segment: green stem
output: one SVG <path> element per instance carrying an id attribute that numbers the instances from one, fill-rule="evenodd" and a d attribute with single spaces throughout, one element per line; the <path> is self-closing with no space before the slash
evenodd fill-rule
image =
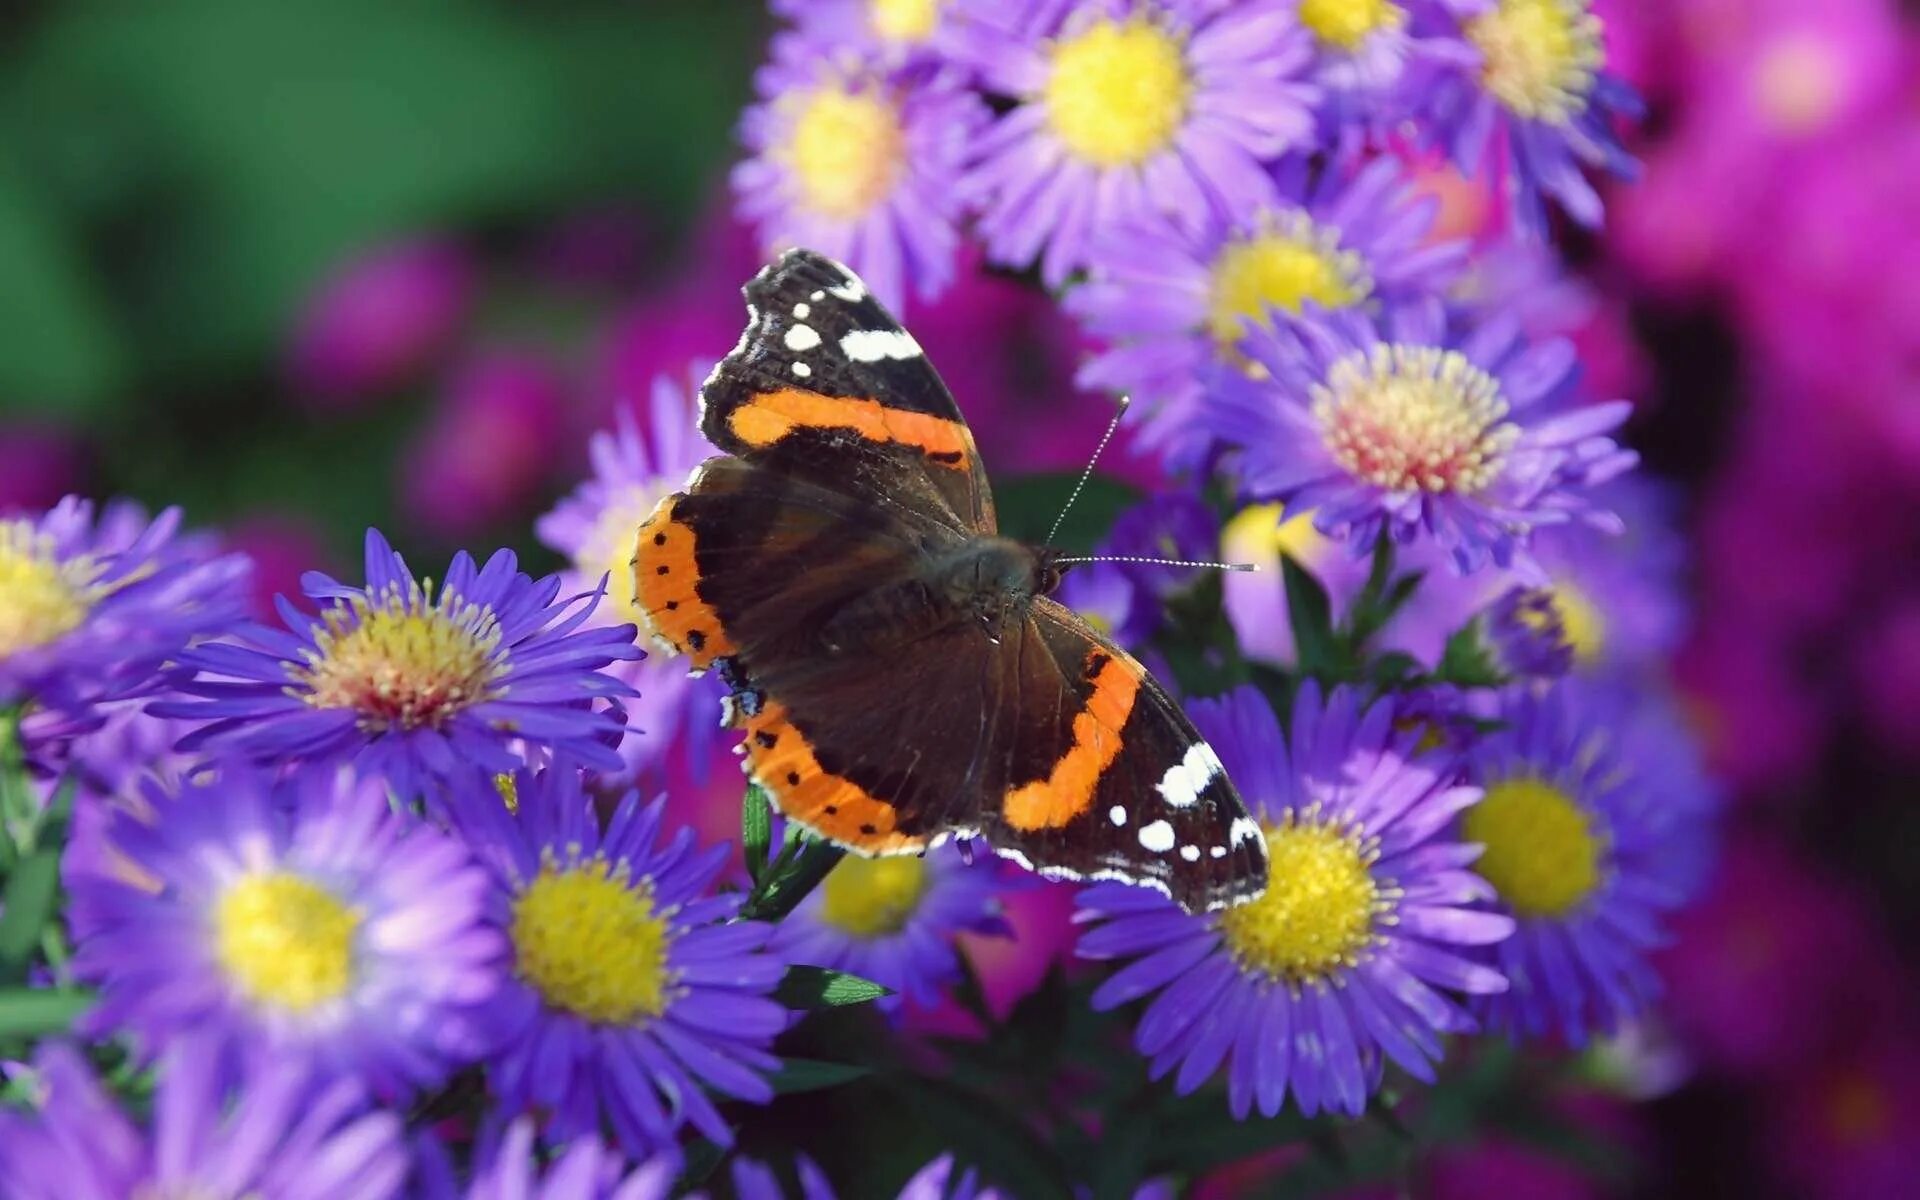
<path id="1" fill-rule="evenodd" d="M 803 844 L 790 860 L 784 853 L 751 894 L 741 910 L 740 916 L 745 919 L 777 922 L 789 914 L 825 877 L 845 854 L 844 849 L 825 842 L 811 841 Z"/>

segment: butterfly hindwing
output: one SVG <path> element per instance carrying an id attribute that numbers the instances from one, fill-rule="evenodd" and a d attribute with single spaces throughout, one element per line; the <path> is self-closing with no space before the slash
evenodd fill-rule
<path id="1" fill-rule="evenodd" d="M 918 345 L 854 275 L 832 261 L 806 250 L 791 250 L 744 288 L 750 316 L 739 345 L 717 366 L 702 390 L 702 431 L 720 449 L 840 489 L 883 510 L 913 510 L 942 515 L 955 527 L 989 533 L 995 528 L 992 499 L 973 438 L 953 398 Z"/>

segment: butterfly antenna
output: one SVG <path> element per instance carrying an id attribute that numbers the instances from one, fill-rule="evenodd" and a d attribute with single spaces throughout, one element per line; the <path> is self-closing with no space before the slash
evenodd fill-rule
<path id="1" fill-rule="evenodd" d="M 1055 558 L 1051 561 L 1057 565 L 1084 564 L 1105 562 L 1159 565 L 1174 567 L 1205 568 L 1242 572 L 1258 571 L 1257 565 L 1250 563 L 1233 563 L 1135 556 L 1083 556 Z"/>
<path id="2" fill-rule="evenodd" d="M 1043 543 L 1050 546 L 1067 514 L 1083 491 L 1091 476 L 1099 459 L 1114 435 L 1131 402 L 1130 397 L 1124 395 L 1119 398 L 1116 411 L 1105 432 L 1097 444 L 1086 466 L 1052 525 Z"/>

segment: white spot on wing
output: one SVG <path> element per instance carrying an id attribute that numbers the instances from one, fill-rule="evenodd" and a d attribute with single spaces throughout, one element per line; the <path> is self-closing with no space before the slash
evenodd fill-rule
<path id="1" fill-rule="evenodd" d="M 1238 817 L 1231 823 L 1229 838 L 1230 842 L 1236 845 L 1248 841 L 1264 840 L 1264 833 L 1257 822 L 1247 817 Z"/>
<path id="2" fill-rule="evenodd" d="M 792 314 L 796 319 L 803 320 L 809 317 L 811 310 L 811 306 L 805 302 L 800 302 L 793 307 Z"/>
<path id="3" fill-rule="evenodd" d="M 811 377 L 812 369 L 807 363 L 800 361 L 795 361 L 791 366 L 793 374 L 801 378 Z"/>
<path id="4" fill-rule="evenodd" d="M 818 333 L 806 324 L 796 324 L 786 331 L 784 340 L 787 348 L 795 352 L 804 352 L 820 345 L 821 339 Z"/>
<path id="5" fill-rule="evenodd" d="M 1176 808 L 1189 808 L 1224 769 L 1211 746 L 1202 740 L 1190 746 L 1181 761 L 1170 767 L 1156 786 L 1156 790 L 1168 804 Z"/>
<path id="6" fill-rule="evenodd" d="M 846 281 L 842 286 L 827 288 L 829 293 L 848 303 L 858 303 L 867 296 L 867 290 L 861 279 L 842 268 Z"/>
<path id="7" fill-rule="evenodd" d="M 1127 819 L 1127 809 L 1121 805 L 1115 805 L 1110 810 L 1109 815 L 1110 819 L 1115 826 L 1125 826 Z"/>
<path id="8" fill-rule="evenodd" d="M 1164 820 L 1157 820 L 1141 828 L 1138 834 L 1139 845 L 1150 852 L 1163 853 L 1171 850 L 1175 843 L 1175 833 L 1170 823 Z"/>
<path id="9" fill-rule="evenodd" d="M 1216 845 L 1210 848 L 1210 853 L 1211 857 L 1217 859 L 1225 857 L 1228 849 L 1224 846 Z"/>
<path id="10" fill-rule="evenodd" d="M 819 302 L 825 298 L 825 292 L 821 290 L 815 290 L 810 295 L 810 299 L 815 302 Z"/>
<path id="11" fill-rule="evenodd" d="M 841 351 L 853 362 L 870 363 L 890 359 L 906 360 L 921 356 L 923 352 L 912 336 L 901 330 L 854 330 L 845 335 L 840 342 Z"/>
<path id="12" fill-rule="evenodd" d="M 1179 852 L 1181 858 L 1188 862 L 1197 862 L 1201 855 L 1198 845 L 1187 844 L 1180 847 Z"/>

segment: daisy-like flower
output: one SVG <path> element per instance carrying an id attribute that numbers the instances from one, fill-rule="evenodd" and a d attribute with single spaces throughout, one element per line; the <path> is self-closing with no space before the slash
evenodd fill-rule
<path id="1" fill-rule="evenodd" d="M 1565 674 L 1571 668 L 1574 654 L 1562 612 L 1551 588 L 1515 586 L 1502 593 L 1489 607 L 1483 617 L 1483 637 L 1494 658 L 1508 676 L 1523 679 L 1551 679 Z"/>
<path id="2" fill-rule="evenodd" d="M 1446 288 L 1461 266 L 1464 242 L 1431 242 L 1427 237 L 1437 203 L 1417 195 L 1397 162 L 1380 158 L 1351 175 L 1333 169 L 1310 183 L 1304 160 L 1294 159 L 1276 170 L 1277 198 L 1238 210 L 1233 218 L 1208 213 L 1193 230 L 1165 221 L 1146 222 L 1094 240 L 1086 283 L 1070 291 L 1064 305 L 1109 349 L 1089 360 L 1076 377 L 1081 385 L 1131 395 L 1149 406 L 1144 441 L 1163 450 L 1175 466 L 1191 466 L 1203 457 L 1210 442 L 1204 423 L 1195 419 L 1208 368 L 1248 366 L 1238 346 L 1251 328 L 1270 327 L 1280 314 L 1296 316 L 1309 306 L 1319 312 L 1367 311 Z"/>
<path id="3" fill-rule="evenodd" d="M 1206 409 L 1222 442 L 1239 450 L 1237 469 L 1245 496 L 1314 510 L 1316 527 L 1365 555 L 1382 535 L 1404 542 L 1420 538 L 1448 553 L 1463 573 L 1486 563 L 1531 565 L 1524 552 L 1532 530 L 1579 518 L 1616 532 L 1618 519 L 1594 506 L 1584 491 L 1629 469 L 1638 459 L 1607 436 L 1629 415 L 1627 402 L 1572 407 L 1565 401 L 1578 362 L 1566 341 L 1528 342 L 1509 319 L 1492 319 L 1460 335 L 1451 333 L 1438 303 L 1402 306 L 1380 323 L 1350 311 L 1255 331 L 1242 346 L 1263 371 L 1258 379 L 1234 370 L 1218 372 Z"/>
<path id="4" fill-rule="evenodd" d="M 951 0 L 771 0 L 772 11 L 794 24 L 808 39 L 822 45 L 862 47 L 887 65 L 921 64 L 937 53 L 942 28 L 951 7 Z"/>
<path id="5" fill-rule="evenodd" d="M 608 580 L 608 599 L 594 611 L 594 623 L 608 626 L 631 621 L 636 611 L 631 569 L 635 532 L 661 497 L 680 488 L 693 470 L 714 452 L 699 433 L 695 396 L 708 365 L 696 364 L 685 378 L 662 376 L 655 380 L 646 410 L 637 416 L 623 406 L 613 431 L 596 434 L 588 444 L 593 475 L 535 523 L 541 542 L 571 559 L 571 568 L 561 576 L 568 590 L 590 590 L 603 577 Z M 704 682 L 689 676 L 681 663 L 659 656 L 619 663 L 607 671 L 639 692 L 625 707 L 634 732 L 621 745 L 627 768 L 623 778 L 675 751 L 683 762 L 699 765 L 718 737 L 716 714 L 724 689 L 717 677 Z"/>
<path id="6" fill-rule="evenodd" d="M 499 1048 L 490 1060 L 489 1080 L 505 1114 L 540 1108 L 550 1114 L 544 1135 L 556 1142 L 597 1134 L 608 1122 L 629 1153 L 646 1154 L 665 1146 L 685 1121 L 715 1143 L 730 1144 L 732 1134 L 705 1089 L 760 1103 L 773 1096 L 765 1075 L 778 1065 L 766 1046 L 786 1025 L 786 1011 L 768 995 L 784 973 L 783 961 L 763 952 L 771 929 L 758 922 L 725 922 L 739 910 L 738 895 L 707 895 L 726 858 L 724 845 L 700 851 L 686 828 L 661 844 L 662 805 L 625 797 L 603 829 L 576 771 L 563 767 L 514 775 L 515 811 L 509 812 L 491 780 L 477 776 L 456 800 L 457 823 L 495 875 L 490 910 L 510 942 L 511 977 L 487 1012 Z"/>
<path id="7" fill-rule="evenodd" d="M 791 35 L 775 39 L 772 59 L 755 77 L 760 100 L 742 118 L 741 137 L 751 155 L 731 176 L 741 215 L 758 228 L 763 246 L 772 252 L 803 245 L 849 264 L 884 303 L 898 311 L 910 290 L 922 300 L 936 297 L 953 280 L 961 205 L 958 183 L 972 144 L 990 114 L 956 70 L 890 71 L 872 56 L 846 53 L 838 44 Z"/>
<path id="8" fill-rule="evenodd" d="M 401 1197 L 408 1167 L 401 1119 L 393 1113 L 364 1111 L 359 1085 L 350 1079 L 319 1086 L 299 1065 L 261 1060 L 235 1086 L 227 1084 L 215 1048 L 190 1038 L 174 1044 L 160 1062 L 150 1131 L 136 1126 L 99 1084 L 77 1049 L 61 1043 L 46 1043 L 32 1066 L 36 1112 L 0 1111 L 0 1192 L 12 1200 L 125 1200 L 129 1197 L 271 1197 L 277 1200 L 392 1200 Z"/>
<path id="9" fill-rule="evenodd" d="M 1446 993 L 1491 994 L 1506 987 L 1498 973 L 1462 954 L 1510 936 L 1512 920 L 1470 908 L 1492 891 L 1469 867 L 1479 852 L 1440 834 L 1459 812 L 1479 800 L 1480 790 L 1458 784 L 1451 757 L 1420 751 L 1420 730 L 1400 728 L 1388 701 L 1365 707 L 1356 692 L 1339 687 L 1324 698 L 1310 681 L 1296 698 L 1289 739 L 1263 697 L 1250 687 L 1193 707 L 1192 715 L 1247 799 L 1253 818 L 1243 836 L 1265 836 L 1272 865 L 1270 888 L 1258 899 L 1223 912 L 1192 917 L 1142 889 L 1101 884 L 1083 893 L 1081 918 L 1098 923 L 1080 938 L 1084 958 L 1133 959 L 1095 992 L 1095 1007 L 1110 1008 L 1156 993 L 1136 1029 L 1135 1042 L 1157 1078 L 1179 1067 L 1175 1085 L 1182 1094 L 1196 1089 L 1226 1061 L 1230 1110 L 1276 1115 L 1290 1093 L 1301 1112 L 1361 1113 L 1388 1059 L 1425 1081 L 1442 1052 L 1441 1034 L 1473 1029 L 1473 1020 Z"/>
<path id="10" fill-rule="evenodd" d="M 967 176 L 968 195 L 981 207 L 980 231 L 994 261 L 1021 268 L 1039 258 L 1044 281 L 1056 287 L 1084 263 L 1095 240 L 1160 212 L 1194 230 L 1210 211 L 1240 212 L 1272 200 L 1277 191 L 1263 164 L 1312 140 L 1317 89 L 1302 79 L 1313 58 L 1310 38 L 1278 5 L 1220 5 L 1203 0 L 1095 0 L 1011 6 L 992 0 L 957 0 L 946 44 L 952 57 L 975 68 L 987 90 L 1007 98 L 1012 106 L 978 142 L 980 160 Z"/>
<path id="11" fill-rule="evenodd" d="M 880 1002 L 892 1008 L 904 1003 L 928 1008 L 961 976 L 955 933 L 966 932 L 1011 936 L 999 904 L 998 862 L 964 863 L 958 847 L 949 845 L 920 856 L 845 858 L 777 929 L 771 947 L 783 959 L 846 971 L 884 985 L 897 993 Z"/>
<path id="12" fill-rule="evenodd" d="M 196 638 L 220 633 L 244 618 L 249 566 L 243 556 L 217 556 L 207 538 L 179 535 L 181 513 L 173 508 L 150 520 L 136 505 L 116 501 L 97 514 L 92 502 L 70 496 L 39 517 L 0 517 L 0 711 L 27 703 L 71 717 L 82 717 L 98 702 L 150 689 L 165 664 Z"/>
<path id="13" fill-rule="evenodd" d="M 1321 123 L 1324 139 L 1346 150 L 1395 118 L 1419 114 L 1423 96 L 1417 88 L 1404 87 L 1411 65 L 1469 67 L 1478 61 L 1446 14 L 1451 10 L 1477 10 L 1487 0 L 1296 0 L 1295 14 L 1301 25 L 1311 34 L 1316 63 L 1311 77 L 1325 89 Z"/>
<path id="14" fill-rule="evenodd" d="M 1443 65 L 1428 85 L 1423 105 L 1459 167 L 1470 175 L 1499 166 L 1520 225 L 1537 233 L 1545 228 L 1542 195 L 1553 197 L 1580 224 L 1594 228 L 1601 223 L 1604 205 L 1582 173 L 1583 164 L 1629 178 L 1638 165 L 1622 146 L 1614 129 L 1617 120 L 1638 118 L 1643 106 L 1627 83 L 1607 72 L 1602 23 L 1587 0 L 1495 0 L 1463 20 L 1463 34 L 1478 60 L 1465 68 Z"/>
<path id="15" fill-rule="evenodd" d="M 381 775 L 399 797 L 417 797 L 427 779 L 449 777 L 477 767 L 497 773 L 515 769 L 514 745 L 552 749 L 596 770 L 619 771 L 621 722 L 607 702 L 632 690 L 600 669 L 611 662 L 640 658 L 634 626 L 589 626 L 598 591 L 561 600 L 559 576 L 534 579 L 519 571 L 514 553 L 498 550 L 481 568 L 465 553 L 456 554 L 441 585 L 418 581 L 379 531 L 369 529 L 365 549 L 366 586 L 354 588 L 315 571 L 303 578 L 304 592 L 321 605 L 318 617 L 304 614 L 282 599 L 279 608 L 286 630 L 254 623 L 237 631 L 235 644 L 204 644 L 181 657 L 201 673 L 179 689 L 206 699 L 154 705 L 155 714 L 210 722 L 181 744 L 268 765 L 352 761 L 363 775 Z"/>
<path id="16" fill-rule="evenodd" d="M 676 1154 L 658 1154 L 637 1164 L 629 1164 L 620 1153 L 592 1136 L 572 1140 L 558 1156 L 548 1156 L 537 1146 L 535 1121 L 522 1117 L 512 1122 L 498 1142 L 481 1149 L 467 1187 L 460 1188 L 444 1148 L 428 1134 L 417 1141 L 414 1193 L 421 1200 L 662 1200 L 671 1195 L 681 1167 Z"/>
<path id="17" fill-rule="evenodd" d="M 160 1050 L 196 1030 L 215 1030 L 237 1053 L 262 1052 L 279 1061 L 312 1060 L 332 1074 L 355 1077 L 390 1095 L 433 1084 L 483 1050 L 474 1013 L 500 986 L 502 938 L 485 920 L 487 877 L 456 841 L 415 820 L 393 814 L 380 786 L 358 784 L 342 771 L 303 771 L 276 786 L 244 771 L 227 770 L 170 792 L 149 781 L 139 807 L 113 810 L 104 833 L 104 867 L 77 877 L 75 903 L 89 918 L 75 958 L 75 974 L 99 985 L 101 999 L 85 1020 L 92 1033 L 128 1029 L 146 1051 Z"/>
<path id="18" fill-rule="evenodd" d="M 1478 1010 L 1490 1027 L 1519 1036 L 1556 1036 L 1576 1046 L 1597 1033 L 1610 1033 L 1644 1010 L 1658 987 L 1646 955 L 1662 941 L 1665 919 L 1697 882 L 1695 851 L 1710 831 L 1707 804 L 1677 799 L 1661 780 L 1666 765 L 1650 739 L 1621 737 L 1631 704 L 1645 701 L 1566 680 L 1545 695 L 1518 689 L 1503 695 L 1495 715 L 1501 726 L 1477 740 L 1470 750 L 1471 775 L 1487 796 L 1460 819 L 1459 837 L 1485 848 L 1477 867 L 1519 926 L 1492 954 L 1512 985 L 1505 994 L 1480 998 Z"/>

